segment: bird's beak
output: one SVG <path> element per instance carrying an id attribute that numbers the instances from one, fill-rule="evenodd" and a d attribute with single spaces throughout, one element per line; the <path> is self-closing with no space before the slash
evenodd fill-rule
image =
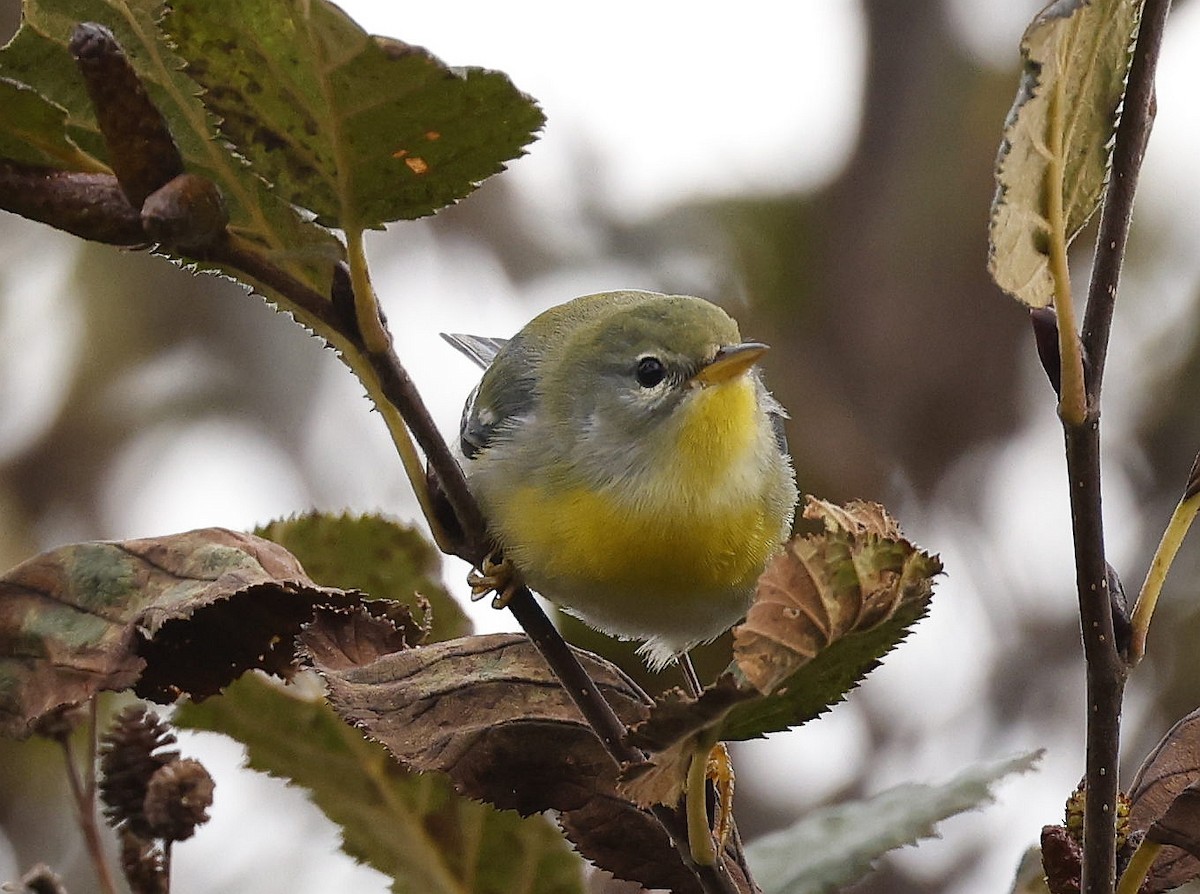
<path id="1" fill-rule="evenodd" d="M 709 386 L 729 381 L 749 370 L 770 348 L 766 344 L 753 342 L 725 346 L 719 349 L 713 359 L 692 376 L 688 383 L 698 386 Z"/>

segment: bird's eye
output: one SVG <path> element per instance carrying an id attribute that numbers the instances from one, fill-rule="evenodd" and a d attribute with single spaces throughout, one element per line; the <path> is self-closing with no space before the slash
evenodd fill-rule
<path id="1" fill-rule="evenodd" d="M 661 360 L 652 356 L 642 357 L 638 362 L 636 373 L 636 378 L 640 386 L 647 388 L 652 388 L 662 382 L 666 375 L 666 369 Z"/>

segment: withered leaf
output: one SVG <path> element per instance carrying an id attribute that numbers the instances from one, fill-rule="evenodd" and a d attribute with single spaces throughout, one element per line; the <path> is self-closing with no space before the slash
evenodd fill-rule
<path id="1" fill-rule="evenodd" d="M 345 606 L 358 602 L 357 594 L 316 586 L 286 549 L 259 538 L 215 527 L 160 538 L 73 544 L 39 555 L 12 569 L 0 579 L 0 734 L 25 737 L 39 718 L 61 706 L 81 703 L 99 691 L 133 689 L 140 697 L 171 702 L 182 692 L 201 699 L 214 693 L 251 667 L 286 676 L 292 672 L 293 637 L 318 605 Z"/>
<path id="2" fill-rule="evenodd" d="M 852 633 L 864 633 L 892 618 L 903 606 L 927 604 L 932 594 L 932 578 L 943 570 L 939 559 L 920 550 L 900 535 L 899 528 L 880 505 L 855 501 L 842 507 L 809 497 L 803 515 L 823 523 L 826 532 L 792 539 L 759 579 L 756 595 L 745 623 L 734 630 L 734 658 L 747 679 L 765 696 L 831 644 Z"/>
<path id="3" fill-rule="evenodd" d="M 711 740 L 710 728 L 718 725 L 734 705 L 762 697 L 753 687 L 739 686 L 732 674 L 726 673 L 706 689 L 698 700 L 676 688 L 656 698 L 648 719 L 631 730 L 629 742 L 649 753 L 649 761 L 626 769 L 621 780 L 620 791 L 641 807 L 659 804 L 671 806 L 678 804 L 685 789 L 687 772 L 701 737 Z"/>
<path id="4" fill-rule="evenodd" d="M 413 527 L 380 515 L 355 515 L 312 512 L 272 522 L 255 530 L 256 534 L 281 545 L 298 558 L 313 580 L 323 585 L 358 590 L 370 599 L 392 599 L 405 604 L 412 602 L 414 593 L 419 593 L 429 604 L 430 638 L 436 641 L 471 634 L 471 624 L 460 605 L 441 583 L 441 555 L 426 536 Z"/>
<path id="5" fill-rule="evenodd" d="M 402 764 L 418 771 L 438 770 L 447 773 L 461 793 L 523 814 L 580 808 L 601 793 L 613 793 L 618 769 L 535 648 L 524 636 L 507 634 L 461 638 L 390 654 L 347 654 L 339 651 L 345 624 L 368 625 L 372 622 L 355 613 L 347 617 L 324 612 L 301 635 L 301 648 L 327 682 L 329 701 L 341 717 L 385 745 Z M 626 725 L 643 719 L 647 709 L 636 687 L 615 667 L 587 653 L 579 653 L 580 660 Z"/>
<path id="6" fill-rule="evenodd" d="M 619 797 L 603 796 L 592 799 L 585 807 L 560 814 L 559 823 L 567 837 L 584 857 L 622 879 L 636 882 L 648 889 L 671 891 L 675 894 L 702 894 L 702 889 L 692 872 L 684 866 L 662 827 L 650 813 Z M 738 893 L 755 891 L 731 844 L 726 847 L 724 864 Z"/>
<path id="7" fill-rule="evenodd" d="M 695 700 L 676 691 L 657 698 L 647 720 L 633 729 L 630 742 L 650 753 L 649 766 L 634 768 L 629 791 L 638 802 L 675 802 L 689 758 L 688 743 L 701 740 L 744 740 L 805 723 L 823 713 L 879 663 L 879 659 L 903 639 L 913 624 L 926 612 L 940 562 L 903 539 L 895 522 L 880 505 L 856 502 L 840 507 L 810 497 L 804 514 L 825 524 L 826 532 L 793 539 L 763 575 L 746 623 L 734 629 L 735 664 Z"/>
<path id="8" fill-rule="evenodd" d="M 1200 857 L 1200 780 L 1190 784 L 1176 796 L 1162 818 L 1153 823 L 1147 831 L 1147 839 L 1181 848 L 1194 858 Z"/>
<path id="9" fill-rule="evenodd" d="M 1142 764 L 1134 778 L 1130 788 L 1130 827 L 1136 831 L 1149 831 L 1174 810 L 1173 805 L 1183 792 L 1200 781 L 1200 708 L 1183 718 L 1170 729 Z M 1177 820 L 1183 818 L 1185 827 L 1193 795 L 1189 795 L 1178 816 L 1171 820 L 1168 827 L 1160 830 L 1168 837 L 1156 839 L 1167 843 L 1151 868 L 1144 890 L 1149 894 L 1170 890 L 1200 875 L 1200 860 L 1179 846 L 1184 840 L 1170 840 L 1169 828 L 1178 825 Z M 1193 830 L 1191 839 L 1194 843 L 1197 836 Z"/>

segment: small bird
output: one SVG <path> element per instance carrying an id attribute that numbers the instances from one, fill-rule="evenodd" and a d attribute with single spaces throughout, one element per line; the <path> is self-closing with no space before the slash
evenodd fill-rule
<path id="1" fill-rule="evenodd" d="M 531 588 L 588 624 L 619 638 L 643 641 L 639 651 L 655 671 L 696 645 L 717 637 L 746 613 L 759 574 L 790 532 L 798 493 L 782 432 L 783 409 L 765 389 L 755 365 L 768 346 L 742 340 L 736 323 L 719 307 L 696 297 L 618 290 L 580 297 L 542 313 L 510 340 L 463 335 L 442 336 L 486 370 L 463 408 L 459 447 L 465 475 L 503 555 Z"/>

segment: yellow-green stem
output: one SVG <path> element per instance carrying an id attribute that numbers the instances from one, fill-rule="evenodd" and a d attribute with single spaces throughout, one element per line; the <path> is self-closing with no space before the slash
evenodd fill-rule
<path id="1" fill-rule="evenodd" d="M 1077 331 L 1067 256 L 1067 223 L 1063 200 L 1065 176 L 1064 115 L 1063 81 L 1057 79 L 1050 97 L 1048 147 L 1049 153 L 1046 186 L 1047 217 L 1049 224 L 1049 269 L 1054 282 L 1054 303 L 1058 324 L 1061 377 L 1059 415 L 1068 425 L 1081 425 L 1086 417 L 1086 398 L 1081 347 Z"/>
<path id="2" fill-rule="evenodd" d="M 703 866 L 714 866 L 718 860 L 708 819 L 706 792 L 708 755 L 711 749 L 711 743 L 704 741 L 698 744 L 692 755 L 687 775 L 686 790 L 686 809 L 688 836 L 691 855 L 697 864 Z"/>
<path id="3" fill-rule="evenodd" d="M 1176 507 L 1158 545 L 1132 614 L 1132 633 L 1128 661 L 1131 667 L 1137 664 L 1144 655 L 1149 625 L 1167 575 L 1180 546 L 1200 508 L 1200 493 L 1183 498 Z"/>
<path id="4" fill-rule="evenodd" d="M 1144 840 L 1136 849 L 1120 879 L 1115 894 L 1137 894 L 1163 846 L 1158 843 Z"/>
<path id="5" fill-rule="evenodd" d="M 367 351 L 371 353 L 382 353 L 390 347 L 390 337 L 380 316 L 378 300 L 370 280 L 363 241 L 363 230 L 358 227 L 348 227 L 345 231 L 347 243 L 347 253 L 355 302 L 356 318 Z"/>

